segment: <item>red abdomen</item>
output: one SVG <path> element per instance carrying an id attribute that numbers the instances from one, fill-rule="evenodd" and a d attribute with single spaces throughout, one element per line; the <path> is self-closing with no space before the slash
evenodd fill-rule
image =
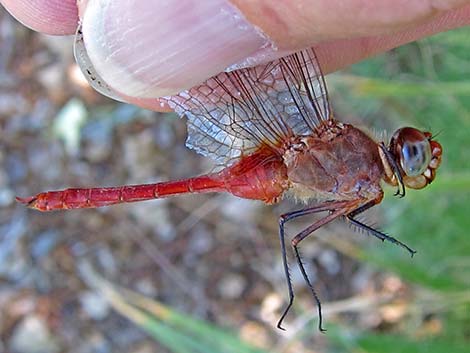
<path id="1" fill-rule="evenodd" d="M 243 198 L 261 200 L 269 204 L 277 202 L 289 185 L 287 177 L 287 169 L 281 158 L 261 149 L 259 152 L 241 159 L 238 163 L 221 171 L 219 175 L 224 181 L 227 191 L 235 195 Z"/>
<path id="2" fill-rule="evenodd" d="M 261 200 L 267 203 L 277 202 L 288 185 L 286 169 L 281 159 L 269 151 L 261 150 L 253 154 L 243 158 L 237 163 L 217 173 L 210 174 L 178 181 L 173 181 L 151 184 L 96 188 L 72 188 L 64 190 L 44 192 L 28 198 L 17 198 L 18 201 L 26 204 L 30 207 L 42 211 L 48 211 L 66 209 L 93 208 L 128 202 L 134 202 L 167 197 L 177 195 L 191 193 L 228 192 L 243 198 Z"/>

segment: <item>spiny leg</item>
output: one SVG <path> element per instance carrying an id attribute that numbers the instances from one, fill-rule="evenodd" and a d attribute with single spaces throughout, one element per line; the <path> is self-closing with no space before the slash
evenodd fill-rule
<path id="1" fill-rule="evenodd" d="M 346 218 L 354 225 L 362 229 L 383 241 L 387 240 L 388 241 L 405 249 L 410 253 L 412 258 L 416 252 L 416 251 L 412 249 L 408 246 L 395 238 L 377 230 L 353 218 L 354 217 L 372 207 L 378 203 L 378 199 L 374 199 L 359 207 L 346 215 Z"/>
<path id="2" fill-rule="evenodd" d="M 285 241 L 285 224 L 290 218 L 291 214 L 281 215 L 279 219 L 279 231 L 281 246 L 281 253 L 285 275 L 287 281 L 288 289 L 288 293 L 289 299 L 288 304 L 280 318 L 277 324 L 277 328 L 282 330 L 286 330 L 282 327 L 282 323 L 293 303 L 294 297 L 294 293 L 291 280 L 288 263 L 287 256 Z"/>
<path id="3" fill-rule="evenodd" d="M 285 223 L 296 218 L 314 213 L 326 211 L 332 211 L 338 208 L 343 209 L 345 208 L 350 209 L 350 201 L 334 201 L 332 202 L 326 202 L 320 205 L 310 208 L 304 209 L 281 215 L 279 219 L 279 230 L 281 245 L 281 250 L 284 270 L 288 288 L 289 302 L 279 320 L 277 326 L 279 329 L 284 330 L 282 323 L 289 311 L 294 301 L 294 294 L 289 269 L 285 241 Z M 310 282 L 299 256 L 297 246 L 298 242 L 317 229 L 340 215 L 340 214 L 331 217 L 334 213 L 318 221 L 293 238 L 292 244 L 295 251 L 295 255 L 299 264 L 303 276 L 312 292 L 319 309 L 319 327 L 320 331 L 325 331 L 322 327 L 322 320 L 321 305 L 319 299 Z M 296 241 L 295 246 L 293 241 L 301 235 L 302 239 Z M 307 231 L 308 235 L 302 235 Z M 326 222 L 323 220 L 327 219 Z"/>
<path id="4" fill-rule="evenodd" d="M 326 332 L 326 329 L 323 328 L 323 322 L 322 311 L 321 302 L 313 286 L 310 281 L 301 258 L 298 247 L 296 244 L 295 246 L 293 246 L 298 265 L 303 276 L 304 280 L 307 284 L 316 303 L 318 310 L 319 319 L 318 328 L 320 332 Z"/>

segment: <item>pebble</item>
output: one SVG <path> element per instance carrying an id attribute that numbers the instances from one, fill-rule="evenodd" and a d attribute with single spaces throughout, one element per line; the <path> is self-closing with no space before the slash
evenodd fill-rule
<path id="1" fill-rule="evenodd" d="M 338 274 L 341 269 L 341 267 L 337 253 L 335 251 L 328 249 L 324 249 L 318 256 L 318 260 L 323 267 L 327 272 L 330 275 L 334 275 Z"/>
<path id="2" fill-rule="evenodd" d="M 206 225 L 198 223 L 200 224 L 195 225 L 191 230 L 190 236 L 188 240 L 188 248 L 191 249 L 191 252 L 196 255 L 199 255 L 207 253 L 212 250 L 214 246 L 212 237 L 209 230 Z"/>
<path id="3" fill-rule="evenodd" d="M 148 278 L 145 278 L 138 280 L 135 285 L 136 290 L 141 294 L 145 295 L 147 297 L 155 297 L 158 295 L 158 291 L 155 285 L 155 281 L 152 279 Z"/>
<path id="4" fill-rule="evenodd" d="M 102 320 L 107 317 L 110 311 L 110 307 L 108 301 L 101 295 L 95 292 L 91 291 L 87 291 L 80 294 L 79 298 L 83 311 L 90 317 L 95 320 Z"/>
<path id="5" fill-rule="evenodd" d="M 53 130 L 54 134 L 63 141 L 67 153 L 72 156 L 76 156 L 79 150 L 81 137 L 81 129 L 85 123 L 88 116 L 87 110 L 83 102 L 77 99 L 72 99 L 67 102 L 54 119 Z"/>
<path id="6" fill-rule="evenodd" d="M 12 351 L 19 353 L 55 353 L 60 351 L 59 345 L 51 333 L 45 321 L 40 317 L 36 315 L 31 315 L 24 318 L 15 328 L 10 341 L 10 347 Z"/>
<path id="7" fill-rule="evenodd" d="M 162 121 L 158 126 L 151 130 L 154 137 L 154 140 L 157 145 L 160 149 L 167 149 L 173 146 L 175 142 L 175 135 L 173 130 L 170 124 L 166 121 Z"/>
<path id="8" fill-rule="evenodd" d="M 23 181 L 27 174 L 27 168 L 21 156 L 17 153 L 11 153 L 6 157 L 4 167 L 9 179 L 16 182 L 20 182 Z"/>
<path id="9" fill-rule="evenodd" d="M 234 273 L 224 276 L 218 284 L 218 288 L 219 292 L 223 298 L 232 299 L 239 298 L 242 294 L 246 286 L 246 279 L 242 276 Z"/>
<path id="10" fill-rule="evenodd" d="M 1 275 L 12 280 L 19 279 L 23 277 L 28 269 L 28 266 L 19 246 L 19 242 L 26 232 L 26 219 L 19 215 L 17 215 L 11 218 L 10 222 L 0 226 L 0 275 Z"/>
<path id="11" fill-rule="evenodd" d="M 14 200 L 15 200 L 15 196 L 14 192 L 10 189 L 6 188 L 0 188 L 0 207 L 5 207 L 10 205 L 13 204 Z"/>
<path id="12" fill-rule="evenodd" d="M 128 210 L 135 218 L 137 223 L 143 226 L 153 229 L 157 236 L 164 241 L 170 241 L 174 239 L 176 235 L 175 228 L 171 221 L 170 213 L 167 207 L 168 203 L 168 199 L 158 199 L 151 202 L 134 203 L 128 206 Z"/>
<path id="13" fill-rule="evenodd" d="M 116 260 L 110 247 L 103 245 L 98 248 L 97 253 L 98 260 L 104 271 L 107 276 L 113 276 L 117 274 L 118 272 L 118 267 L 116 261 Z"/>
<path id="14" fill-rule="evenodd" d="M 38 260 L 49 254 L 51 250 L 55 247 L 60 237 L 59 231 L 54 230 L 48 230 L 36 235 L 35 235 L 31 245 L 31 255 L 37 260 Z"/>
<path id="15" fill-rule="evenodd" d="M 83 139 L 86 143 L 83 153 L 90 162 L 102 162 L 111 155 L 113 147 L 112 136 L 111 134 L 112 130 L 112 126 L 109 120 L 90 120 L 85 126 L 82 131 Z"/>
<path id="16" fill-rule="evenodd" d="M 91 334 L 83 339 L 83 343 L 78 347 L 76 353 L 107 353 L 111 352 L 111 348 L 110 344 L 102 334 L 98 332 L 92 332 Z"/>
<path id="17" fill-rule="evenodd" d="M 230 196 L 225 196 L 223 204 L 224 206 L 220 208 L 221 213 L 226 217 L 234 222 L 241 222 L 245 224 L 253 223 L 256 218 L 258 213 L 263 205 L 258 202 L 254 202 L 251 200 L 243 199 Z"/>

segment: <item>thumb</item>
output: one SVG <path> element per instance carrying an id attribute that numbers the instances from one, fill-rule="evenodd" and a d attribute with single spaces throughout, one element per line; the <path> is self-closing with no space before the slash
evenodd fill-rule
<path id="1" fill-rule="evenodd" d="M 112 88 L 128 97 L 152 98 L 174 94 L 186 88 L 191 87 L 224 70 L 231 65 L 257 55 L 262 52 L 272 52 L 275 44 L 258 28 L 251 24 L 235 6 L 227 0 L 196 1 L 192 0 L 151 0 L 147 1 L 107 0 L 89 0 L 82 19 L 82 29 L 84 42 L 88 56 L 97 72 Z"/>
<path id="2" fill-rule="evenodd" d="M 106 82 L 129 101 L 140 105 L 139 100 L 143 101 L 177 93 L 182 90 L 191 87 L 228 68 L 240 65 L 252 65 L 277 58 L 297 49 L 314 45 L 321 41 L 340 42 L 351 38 L 378 37 L 397 32 L 399 40 L 392 41 L 394 46 L 451 27 L 443 17 L 469 2 L 468 0 L 391 0 L 378 2 L 357 0 L 231 0 L 196 1 L 192 0 L 151 0 L 145 1 L 111 0 L 90 0 L 82 3 L 83 27 L 83 35 L 87 53 L 96 70 Z M 468 21 L 470 6 L 465 6 L 465 18 L 449 15 L 449 22 L 456 21 L 456 26 Z M 416 31 L 417 35 L 403 36 L 398 32 L 408 30 L 412 32 L 421 25 L 429 27 L 426 31 Z M 368 48 L 362 55 L 355 54 L 354 61 L 376 52 L 378 48 Z M 323 54 L 319 46 L 319 57 L 321 62 L 332 54 Z M 389 48 L 390 44 L 377 40 L 378 47 Z M 369 42 L 355 41 L 361 50 Z M 442 26 L 429 26 L 429 21 L 437 20 Z M 338 68 L 330 65 L 326 69 L 330 71 Z M 345 58 L 340 64 L 351 63 Z M 348 47 L 352 52 L 356 49 Z"/>

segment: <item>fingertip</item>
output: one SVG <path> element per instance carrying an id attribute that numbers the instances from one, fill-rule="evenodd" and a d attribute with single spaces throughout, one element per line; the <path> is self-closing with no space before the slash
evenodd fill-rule
<path id="1" fill-rule="evenodd" d="M 159 5 L 156 1 L 129 2 L 122 0 L 113 1 L 89 1 L 83 16 L 83 37 L 87 53 L 96 70 L 109 86 L 129 96 L 149 98 L 171 95 L 191 87 L 224 70 L 231 65 L 270 45 L 269 40 L 256 28 L 246 21 L 241 13 L 227 0 L 219 0 L 195 2 L 191 0 L 167 1 Z"/>
<path id="2" fill-rule="evenodd" d="M 411 28 L 386 35 L 382 35 L 338 40 L 324 42 L 315 46 L 316 53 L 324 74 L 330 73 L 346 67 L 367 58 L 411 42 L 442 32 L 464 26 L 470 25 L 470 4 L 458 9 L 445 12 Z"/>
<path id="3" fill-rule="evenodd" d="M 75 0 L 37 0 L 33 1 L 19 0 L 1 0 L 1 2 L 11 15 L 24 25 L 36 31 L 52 35 L 69 35 L 75 33 L 78 23 L 78 12 L 77 5 Z"/>

